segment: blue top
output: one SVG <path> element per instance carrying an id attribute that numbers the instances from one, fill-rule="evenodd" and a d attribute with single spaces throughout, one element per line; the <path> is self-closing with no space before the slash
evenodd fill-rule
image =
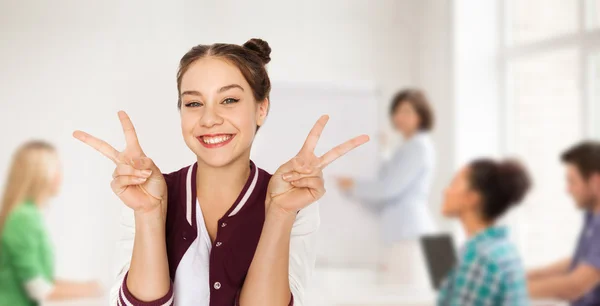
<path id="1" fill-rule="evenodd" d="M 585 214 L 584 226 L 579 239 L 576 250 L 571 266 L 571 270 L 575 268 L 578 264 L 588 264 L 600 270 L 600 215 L 589 212 Z M 585 306 L 600 305 L 600 285 L 598 285 L 578 300 L 572 303 L 573 306 Z"/>
<path id="2" fill-rule="evenodd" d="M 529 305 L 529 300 L 525 272 L 516 248 L 508 239 L 507 229 L 503 227 L 490 227 L 469 240 L 460 254 L 458 263 L 451 271 L 442 284 L 438 300 L 438 306 L 463 306 L 467 305 L 480 306 L 516 306 Z"/>
<path id="3" fill-rule="evenodd" d="M 429 234 L 435 231 L 435 226 L 428 207 L 428 202 L 435 164 L 435 152 L 433 144 L 428 133 L 421 132 L 408 139 L 379 170 L 377 177 L 373 180 L 357 180 L 354 187 L 349 194 L 373 210 L 381 213 L 383 238 L 386 243 L 391 243 L 403 240 L 416 238 L 424 234 Z"/>

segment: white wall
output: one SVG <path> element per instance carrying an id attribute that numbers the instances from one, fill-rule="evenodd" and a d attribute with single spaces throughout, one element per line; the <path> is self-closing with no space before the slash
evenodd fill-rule
<path id="1" fill-rule="evenodd" d="M 426 0 L 420 2 L 417 24 L 419 28 L 415 81 L 418 86 L 426 90 L 435 109 L 436 120 L 433 138 L 437 151 L 437 161 L 436 174 L 430 198 L 430 204 L 431 210 L 442 230 L 448 230 L 449 226 L 447 220 L 440 214 L 443 198 L 443 190 L 449 182 L 456 168 L 454 162 L 456 153 L 455 140 L 457 136 L 455 131 L 456 121 L 454 115 L 456 111 L 455 99 L 453 95 L 452 78 L 454 50 L 452 48 L 452 0 Z"/>
<path id="2" fill-rule="evenodd" d="M 64 161 L 65 180 L 63 192 L 53 203 L 48 221 L 57 245 L 58 276 L 72 278 L 111 278 L 115 243 L 118 239 L 118 216 L 122 205 L 111 193 L 109 183 L 113 165 L 105 158 L 71 138 L 73 129 L 84 129 L 120 148 L 123 142 L 116 113 L 120 108 L 128 111 L 136 125 L 143 148 L 167 172 L 194 161 L 180 137 L 176 101 L 175 74 L 179 57 L 192 46 L 199 43 L 225 42 L 242 43 L 252 37 L 262 37 L 270 43 L 273 49 L 270 71 L 273 81 L 375 82 L 381 93 L 381 128 L 387 128 L 387 101 L 392 92 L 405 85 L 416 83 L 419 69 L 416 19 L 421 5 L 418 1 L 301 1 L 293 5 L 276 1 L 170 1 L 89 1 L 63 0 L 50 2 L 9 0 L 0 2 L 0 134 L 3 144 L 0 154 L 0 174 L 6 174 L 10 155 L 17 145 L 31 137 L 47 139 L 58 146 Z M 437 134 L 436 139 L 447 145 L 444 134 Z"/>
<path id="3" fill-rule="evenodd" d="M 498 9 L 500 8 L 498 1 L 454 0 L 453 11 L 454 27 L 453 32 L 455 69 L 452 77 L 454 81 L 455 90 L 454 95 L 456 103 L 456 163 L 461 165 L 476 157 L 483 156 L 496 156 L 500 153 L 502 141 L 500 118 L 503 110 L 500 103 L 501 99 L 499 55 L 500 40 L 499 17 Z"/>
<path id="4" fill-rule="evenodd" d="M 488 1 L 466 0 L 457 0 L 452 2 L 452 60 L 454 67 L 451 76 L 453 89 L 454 109 L 454 125 L 455 135 L 454 146 L 455 154 L 453 163 L 457 169 L 477 157 L 498 157 L 502 150 L 503 139 L 501 118 L 504 110 L 501 104 L 500 72 L 498 55 L 501 33 L 499 29 L 498 13 L 499 3 L 495 0 Z M 457 222 L 453 222 L 452 228 L 459 242 L 465 240 L 464 231 Z"/>

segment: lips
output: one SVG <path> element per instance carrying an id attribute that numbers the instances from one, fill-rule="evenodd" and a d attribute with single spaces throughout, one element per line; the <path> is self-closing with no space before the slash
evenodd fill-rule
<path id="1" fill-rule="evenodd" d="M 211 134 L 209 135 L 204 135 L 197 137 L 197 138 L 202 145 L 207 148 L 216 148 L 224 146 L 228 144 L 236 135 L 234 134 Z"/>

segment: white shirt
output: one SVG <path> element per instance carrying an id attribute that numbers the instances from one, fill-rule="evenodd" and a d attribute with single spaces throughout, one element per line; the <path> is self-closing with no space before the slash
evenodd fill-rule
<path id="1" fill-rule="evenodd" d="M 376 179 L 372 180 L 357 180 L 354 188 L 350 191 L 350 195 L 381 215 L 383 240 L 387 243 L 393 243 L 409 239 L 414 239 L 421 235 L 434 233 L 436 229 L 428 204 L 429 197 L 435 166 L 435 149 L 428 133 L 420 132 L 409 139 L 395 152 L 391 158 L 382 165 Z"/>

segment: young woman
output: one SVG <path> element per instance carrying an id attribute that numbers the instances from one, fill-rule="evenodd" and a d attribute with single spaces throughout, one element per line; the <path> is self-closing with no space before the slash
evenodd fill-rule
<path id="1" fill-rule="evenodd" d="M 430 132 L 434 124 L 434 115 L 430 104 L 425 94 L 419 89 L 406 89 L 399 92 L 393 97 L 390 107 L 390 118 L 396 130 L 404 139 L 404 143 L 380 168 L 379 174 L 375 180 L 355 180 L 351 178 L 339 178 L 338 185 L 346 194 L 380 215 L 382 223 L 381 230 L 385 247 L 380 265 L 380 281 L 387 284 L 428 287 L 429 282 L 418 239 L 420 236 L 434 232 L 436 228 L 428 205 L 430 190 L 435 168 L 435 149 L 431 140 Z"/>
<path id="2" fill-rule="evenodd" d="M 324 194 L 322 169 L 339 157 L 369 140 L 364 134 L 333 149 L 321 157 L 315 156 L 314 149 L 329 117 L 324 116 L 318 120 L 299 153 L 271 176 L 250 161 L 250 152 L 254 137 L 265 121 L 269 108 L 270 81 L 265 66 L 270 60 L 270 48 L 264 40 L 252 39 L 242 46 L 229 44 L 197 45 L 182 57 L 177 78 L 182 132 L 185 143 L 198 158 L 195 164 L 164 176 L 157 166 L 143 153 L 130 119 L 123 111 L 119 113 L 127 144 L 124 151 L 119 152 L 103 141 L 77 130 L 74 136 L 104 154 L 117 165 L 111 187 L 123 202 L 134 211 L 135 235 L 131 260 L 124 270 L 122 282 L 112 294 L 111 305 L 279 305 L 302 305 L 304 290 L 315 260 L 314 235 L 319 223 L 317 210 L 308 206 Z"/>
<path id="3" fill-rule="evenodd" d="M 7 181 L 0 212 L 0 305 L 23 306 L 29 306 L 40 305 L 43 301 L 60 300 L 96 296 L 101 294 L 101 287 L 96 282 L 82 283 L 76 283 L 56 280 L 54 276 L 54 263 L 53 252 L 43 219 L 41 209 L 47 204 L 48 200 L 56 195 L 59 191 L 62 176 L 58 156 L 54 148 L 48 143 L 37 141 L 31 141 L 21 146 L 15 154 Z"/>
<path id="4" fill-rule="evenodd" d="M 455 306 L 469 305 L 514 306 L 529 305 L 525 274 L 517 249 L 509 240 L 506 228 L 496 225 L 496 221 L 512 207 L 521 201 L 530 187 L 530 179 L 525 169 L 518 163 L 510 160 L 499 162 L 488 159 L 480 159 L 472 162 L 461 170 L 455 177 L 446 191 L 443 212 L 446 216 L 459 219 L 468 235 L 469 239 L 460 253 L 457 265 L 453 268 L 442 285 L 437 305 L 444 306 L 448 305 Z"/>

